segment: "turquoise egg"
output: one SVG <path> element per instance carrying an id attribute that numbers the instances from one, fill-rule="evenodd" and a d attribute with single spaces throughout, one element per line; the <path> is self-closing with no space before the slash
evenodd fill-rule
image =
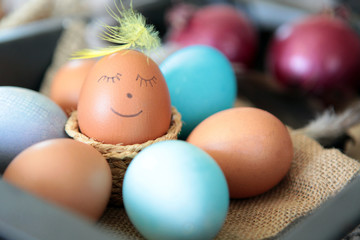
<path id="1" fill-rule="evenodd" d="M 123 193 L 124 206 L 132 223 L 146 239 L 166 240 L 177 239 L 181 240 L 202 239 L 213 239 L 223 226 L 227 214 L 229 203 L 229 190 L 223 172 L 212 157 L 196 146 L 181 140 L 170 140 L 153 144 L 141 151 L 131 162 L 124 176 Z"/>
<path id="2" fill-rule="evenodd" d="M 237 83 L 235 73 L 230 62 L 221 52 L 214 48 L 208 46 L 198 45 L 181 48 L 169 56 L 160 64 L 160 68 L 166 80 L 169 90 L 172 104 L 181 113 L 184 124 L 181 132 L 180 139 L 185 139 L 194 128 L 203 120 L 209 116 L 219 111 L 233 107 L 237 94 Z"/>
<path id="3" fill-rule="evenodd" d="M 1 140 L 0 149 L 0 173 L 2 173 L 14 157 L 26 148 L 36 143 L 47 139 L 68 137 L 65 132 L 64 128 L 67 120 L 67 116 L 61 108 L 46 96 L 36 91 L 24 88 L 8 86 L 0 86 L 0 136 Z"/>

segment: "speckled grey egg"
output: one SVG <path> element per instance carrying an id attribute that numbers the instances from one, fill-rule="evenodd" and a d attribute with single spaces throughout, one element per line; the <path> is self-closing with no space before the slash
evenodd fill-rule
<path id="1" fill-rule="evenodd" d="M 67 117 L 65 113 L 60 107 L 47 97 L 40 93 L 33 90 L 18 87 L 6 86 L 1 86 L 0 89 L 0 171 L 1 174 L 14 157 L 26 148 L 38 142 L 49 139 L 68 137 L 64 131 L 64 127 L 67 120 Z"/>

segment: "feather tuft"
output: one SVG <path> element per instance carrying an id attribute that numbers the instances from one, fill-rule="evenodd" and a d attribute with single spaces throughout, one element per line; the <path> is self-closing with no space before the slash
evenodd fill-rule
<path id="1" fill-rule="evenodd" d="M 126 9 L 121 1 L 121 10 L 115 2 L 115 11 L 108 7 L 106 9 L 108 13 L 118 24 L 118 26 L 110 26 L 106 24 L 103 24 L 104 30 L 100 37 L 101 39 L 116 45 L 114 45 L 98 49 L 86 49 L 75 52 L 71 57 L 75 59 L 94 58 L 111 54 L 121 50 L 130 49 L 137 49 L 143 51 L 154 49 L 160 46 L 160 40 L 158 31 L 156 31 L 153 25 L 146 24 L 146 20 L 144 16 L 138 12 L 134 11 L 131 4 L 129 9 Z"/>
<path id="2" fill-rule="evenodd" d="M 341 140 L 347 139 L 347 131 L 352 127 L 360 123 L 360 101 L 350 106 L 341 113 L 336 113 L 334 109 L 330 108 L 331 109 L 326 110 L 321 114 L 311 121 L 305 126 L 303 128 L 297 129 L 294 131 L 302 133 L 316 140 L 324 146 L 331 146 L 340 139 Z"/>

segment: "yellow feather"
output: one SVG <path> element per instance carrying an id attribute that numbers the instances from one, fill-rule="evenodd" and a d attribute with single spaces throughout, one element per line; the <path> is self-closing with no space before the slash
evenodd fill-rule
<path id="1" fill-rule="evenodd" d="M 86 58 L 93 58 L 108 55 L 124 49 L 137 49 L 143 51 L 156 48 L 160 46 L 160 40 L 158 32 L 155 29 L 153 25 L 148 25 L 144 16 L 139 13 L 134 11 L 131 4 L 129 9 L 125 9 L 121 1 L 121 9 L 115 4 L 117 12 L 107 7 L 107 12 L 118 24 L 118 26 L 110 26 L 106 24 L 103 25 L 104 29 L 103 33 L 100 36 L 101 39 L 117 45 L 96 49 L 86 49 L 75 52 L 71 57 L 77 59 Z"/>

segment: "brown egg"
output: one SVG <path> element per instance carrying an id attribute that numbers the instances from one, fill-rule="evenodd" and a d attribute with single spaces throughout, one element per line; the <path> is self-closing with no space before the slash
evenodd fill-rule
<path id="1" fill-rule="evenodd" d="M 293 145 L 288 130 L 280 120 L 270 113 L 260 109 L 248 107 L 241 107 L 225 110 L 217 113 L 209 117 L 199 124 L 190 134 L 187 141 L 201 148 L 211 155 L 217 162 L 223 171 L 228 183 L 231 198 L 242 198 L 254 196 L 265 192 L 272 188 L 282 180 L 289 170 L 293 156 Z"/>
<path id="2" fill-rule="evenodd" d="M 55 74 L 51 83 L 49 97 L 56 103 L 69 115 L 72 111 L 77 109 L 77 106 L 81 87 L 89 71 L 96 61 L 91 59 L 81 59 L 79 60 L 71 60 L 65 63 Z"/>
<path id="3" fill-rule="evenodd" d="M 157 64 L 150 58 L 141 52 L 134 50 L 124 50 L 119 52 L 106 56 L 99 60 L 91 70 L 84 83 L 81 92 L 78 105 L 78 119 L 80 131 L 84 134 L 103 143 L 116 144 L 131 144 L 142 143 L 154 139 L 165 134 L 169 128 L 171 119 L 171 107 L 169 91 L 165 80 Z"/>
<path id="4" fill-rule="evenodd" d="M 105 158 L 94 148 L 89 145 L 71 139 L 61 138 L 57 139 L 47 140 L 33 145 L 22 152 L 11 162 L 4 172 L 3 179 L 8 182 L 18 187 L 42 198 L 79 214 L 91 220 L 97 221 L 103 213 L 106 207 L 110 197 L 112 184 L 112 179 L 110 167 Z"/>

